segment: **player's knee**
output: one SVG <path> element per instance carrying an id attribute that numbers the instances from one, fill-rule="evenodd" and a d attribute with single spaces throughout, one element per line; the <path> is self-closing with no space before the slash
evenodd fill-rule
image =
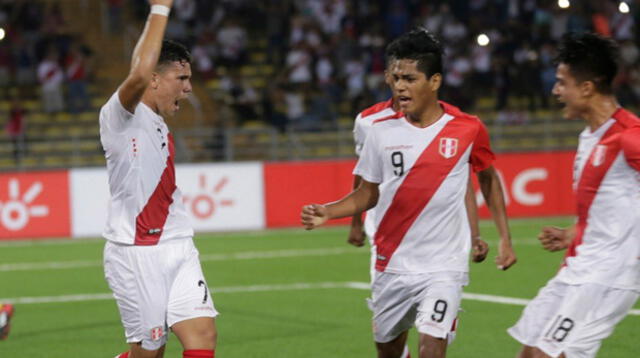
<path id="1" fill-rule="evenodd" d="M 215 326 L 205 326 L 207 327 L 202 327 L 197 330 L 196 334 L 199 340 L 203 346 L 203 348 L 210 349 L 215 349 L 216 344 L 217 340 L 217 331 Z"/>

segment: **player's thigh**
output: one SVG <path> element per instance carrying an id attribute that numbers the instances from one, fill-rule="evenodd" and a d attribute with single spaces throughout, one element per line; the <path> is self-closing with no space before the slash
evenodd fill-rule
<path id="1" fill-rule="evenodd" d="M 447 273 L 436 273 L 425 289 L 420 300 L 418 307 L 418 312 L 415 324 L 417 329 L 421 334 L 425 334 L 435 338 L 444 339 L 448 339 L 454 330 L 457 317 L 462 297 L 462 288 L 464 283 L 463 279 L 455 275 L 450 275 Z"/>
<path id="2" fill-rule="evenodd" d="M 555 356 L 563 352 L 569 358 L 590 358 L 595 357 L 601 345 L 602 341 L 612 333 L 616 324 L 622 320 L 638 299 L 638 293 L 630 290 L 622 290 L 595 284 L 571 285 L 567 291 L 565 298 L 556 314 L 543 328 L 543 334 L 537 345 L 540 349 L 551 356 Z"/>
<path id="3" fill-rule="evenodd" d="M 414 302 L 411 277 L 406 275 L 393 274 L 375 271 L 372 286 L 372 296 L 369 302 L 369 307 L 373 313 L 373 331 L 375 341 L 379 343 L 387 343 L 393 341 L 399 336 L 412 327 L 415 319 L 416 311 L 416 306 Z"/>
<path id="4" fill-rule="evenodd" d="M 551 279 L 545 286 L 541 288 L 536 296 L 528 303 L 519 319 L 515 325 L 508 329 L 508 333 L 515 339 L 525 346 L 534 347 L 543 334 L 543 329 L 556 314 L 562 303 L 568 287 L 569 286 Z"/>
<path id="5" fill-rule="evenodd" d="M 171 327 L 177 323 L 183 321 L 201 317 L 211 318 L 209 321 L 211 329 L 215 329 L 213 319 L 218 313 L 215 308 L 211 294 L 200 264 L 198 251 L 191 242 L 191 246 L 185 246 L 184 259 L 179 268 L 170 290 L 167 313 L 167 323 Z"/>
<path id="6" fill-rule="evenodd" d="M 128 343 L 136 343 L 141 342 L 141 348 L 147 350 L 157 350 L 165 344 L 167 331 L 166 314 L 171 278 L 178 263 L 173 254 L 173 245 L 146 247 L 141 247 L 115 244 L 108 242 L 105 247 L 104 258 L 105 277 L 113 293 L 120 312 L 122 323 L 125 329 L 125 335 Z"/>

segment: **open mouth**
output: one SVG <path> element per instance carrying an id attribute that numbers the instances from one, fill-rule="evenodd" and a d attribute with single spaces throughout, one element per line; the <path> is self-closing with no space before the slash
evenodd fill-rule
<path id="1" fill-rule="evenodd" d="M 399 104 L 402 105 L 406 105 L 411 102 L 411 98 L 406 96 L 399 96 L 398 99 Z"/>

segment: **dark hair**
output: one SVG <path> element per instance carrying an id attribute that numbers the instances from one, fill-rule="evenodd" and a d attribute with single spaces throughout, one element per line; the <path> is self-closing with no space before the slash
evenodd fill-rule
<path id="1" fill-rule="evenodd" d="M 163 40 L 160 54 L 157 65 L 160 68 L 173 62 L 184 62 L 191 63 L 191 55 L 185 46 L 177 42 L 170 40 Z"/>
<path id="2" fill-rule="evenodd" d="M 613 91 L 612 84 L 618 70 L 619 52 L 618 45 L 612 39 L 592 33 L 570 33 L 563 36 L 558 48 L 558 52 L 555 59 L 556 64 L 564 64 L 568 65 L 570 74 L 579 82 L 589 81 L 593 82 L 597 91 L 604 94 L 611 94 Z"/>
<path id="3" fill-rule="evenodd" d="M 443 48 L 439 40 L 430 32 L 424 28 L 420 27 L 404 34 L 393 41 L 387 46 L 385 54 L 387 61 L 396 60 L 408 59 L 417 61 L 417 69 L 425 74 L 428 78 L 437 73 L 442 74 L 443 70 L 442 66 Z"/>

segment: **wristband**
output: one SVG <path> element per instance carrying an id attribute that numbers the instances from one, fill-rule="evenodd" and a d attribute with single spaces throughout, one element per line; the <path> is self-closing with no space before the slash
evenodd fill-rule
<path id="1" fill-rule="evenodd" d="M 151 6 L 150 14 L 154 14 L 163 16 L 168 17 L 170 12 L 170 8 L 164 5 L 160 5 L 156 4 Z"/>

